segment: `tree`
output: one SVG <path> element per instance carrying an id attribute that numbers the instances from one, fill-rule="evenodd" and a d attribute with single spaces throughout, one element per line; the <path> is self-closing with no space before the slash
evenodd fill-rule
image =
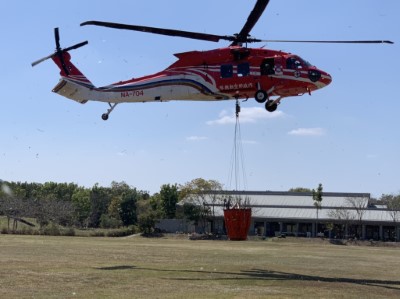
<path id="1" fill-rule="evenodd" d="M 116 228 L 121 226 L 122 225 L 121 216 L 120 218 L 121 210 L 122 196 L 113 195 L 110 203 L 108 207 L 107 214 L 103 214 L 101 217 L 101 221 L 100 226 L 104 228 Z"/>
<path id="2" fill-rule="evenodd" d="M 159 195 L 156 195 L 152 197 L 144 197 L 137 201 L 137 220 L 139 228 L 142 232 L 146 234 L 150 234 L 154 231 L 156 223 L 158 222 L 162 213 L 161 203 Z"/>
<path id="3" fill-rule="evenodd" d="M 116 219 L 118 218 L 117 213 L 118 212 L 120 220 L 121 220 L 123 225 L 127 226 L 135 224 L 137 220 L 136 209 L 136 204 L 139 199 L 149 195 L 145 192 L 139 191 L 135 188 L 130 187 L 127 183 L 123 182 L 117 182 L 113 181 L 111 184 L 111 193 L 113 200 L 110 204 L 112 205 L 108 212 Z"/>
<path id="4" fill-rule="evenodd" d="M 122 198 L 120 206 L 120 217 L 122 222 L 124 226 L 134 225 L 137 221 L 137 211 L 136 213 L 137 206 L 136 204 L 139 199 L 141 196 L 137 193 L 136 189 L 135 189 L 130 192 L 122 195 Z"/>
<path id="5" fill-rule="evenodd" d="M 400 220 L 400 194 L 396 195 L 382 195 L 381 200 L 383 202 L 386 204 L 388 211 L 394 223 L 394 224 L 396 231 L 396 241 L 398 241 L 397 236 L 397 231 L 398 229 L 397 224 Z"/>
<path id="6" fill-rule="evenodd" d="M 314 205 L 316 208 L 317 227 L 316 229 L 317 233 L 318 231 L 319 222 L 318 224 L 319 218 L 319 210 L 321 209 L 322 203 L 322 194 L 323 188 L 321 183 L 320 183 L 316 191 L 313 188 L 312 193 L 312 195 L 314 203 Z"/>
<path id="7" fill-rule="evenodd" d="M 0 198 L 0 215 L 4 215 L 7 217 L 8 223 L 8 229 L 10 229 L 10 220 L 14 219 L 13 224 L 13 230 L 17 230 L 17 220 L 25 216 L 29 208 L 25 200 L 12 196 L 5 196 Z"/>
<path id="8" fill-rule="evenodd" d="M 386 204 L 388 210 L 394 223 L 398 223 L 396 222 L 400 221 L 400 194 L 398 195 L 382 195 L 381 200 L 382 202 Z"/>
<path id="9" fill-rule="evenodd" d="M 200 206 L 196 206 L 195 204 L 189 203 L 184 203 L 182 206 L 183 217 L 181 218 L 185 218 L 190 221 L 192 221 L 197 226 L 202 216 L 202 207 Z"/>
<path id="10" fill-rule="evenodd" d="M 13 231 L 17 230 L 18 221 L 22 222 L 31 226 L 35 225 L 21 218 L 23 217 L 32 216 L 34 210 L 31 203 L 26 199 L 20 196 L 16 196 L 17 193 L 19 195 L 24 194 L 24 190 L 21 188 L 19 188 L 17 184 L 4 182 L 5 181 L 0 180 L 0 215 L 6 215 L 8 222 L 8 229 L 10 229 L 10 220 L 13 220 Z"/>
<path id="11" fill-rule="evenodd" d="M 74 221 L 74 213 L 75 207 L 72 203 L 72 196 L 78 187 L 74 184 L 48 182 L 43 184 L 33 183 L 18 183 L 10 183 L 2 187 L 4 193 L 8 193 L 9 195 L 6 202 L 6 215 L 14 220 L 23 221 L 21 217 L 27 217 L 36 218 L 41 227 L 50 223 L 51 222 L 64 225 L 71 225 Z"/>
<path id="12" fill-rule="evenodd" d="M 161 186 L 160 195 L 159 193 L 160 196 L 162 207 L 164 214 L 167 219 L 171 219 L 175 218 L 176 214 L 176 205 L 179 199 L 179 195 L 178 188 L 176 184 L 174 185 L 165 184 Z"/>
<path id="13" fill-rule="evenodd" d="M 179 194 L 180 196 L 180 200 L 185 200 L 184 207 L 184 212 L 185 216 L 189 219 L 197 219 L 196 223 L 200 226 L 202 231 L 205 232 L 206 228 L 207 221 L 213 214 L 213 207 L 216 202 L 220 199 L 217 191 L 222 191 L 222 184 L 215 180 L 206 180 L 201 178 L 197 178 L 180 186 Z M 207 200 L 210 198 L 212 200 Z"/>
<path id="14" fill-rule="evenodd" d="M 346 201 L 351 208 L 355 210 L 358 223 L 358 229 L 357 231 L 358 237 L 362 236 L 362 231 L 363 217 L 366 211 L 367 205 L 368 207 L 368 202 L 365 198 L 359 197 L 350 197 L 346 198 Z"/>
<path id="15" fill-rule="evenodd" d="M 74 192 L 78 187 L 77 185 L 70 183 L 63 183 L 47 182 L 43 183 L 45 184 L 40 185 L 40 186 L 37 191 L 36 198 L 42 198 L 40 199 L 48 198 L 60 200 L 65 201 L 71 201 Z"/>
<path id="16" fill-rule="evenodd" d="M 338 234 L 341 238 L 344 238 L 345 234 L 345 229 L 350 223 L 354 221 L 354 214 L 350 211 L 348 207 L 340 207 L 335 209 L 328 212 L 328 216 L 334 219 L 340 220 L 341 222 L 340 228 Z"/>
<path id="17" fill-rule="evenodd" d="M 34 217 L 39 224 L 41 229 L 45 226 L 51 223 L 59 224 L 64 226 L 68 226 L 72 225 L 73 219 L 74 210 L 73 205 L 71 202 L 53 199 L 47 198 L 45 199 L 29 199 L 30 214 L 32 214 L 28 216 Z"/>
<path id="18" fill-rule="evenodd" d="M 88 223 L 89 227 L 99 227 L 100 221 L 102 215 L 107 213 L 108 207 L 111 201 L 110 188 L 101 187 L 96 183 L 92 188 L 90 194 L 91 207 L 89 217 Z"/>
<path id="19" fill-rule="evenodd" d="M 295 188 L 291 188 L 287 191 L 290 192 L 294 192 L 307 193 L 312 192 L 312 190 L 308 188 L 301 187 L 297 187 Z"/>
<path id="20" fill-rule="evenodd" d="M 73 205 L 75 209 L 75 220 L 76 224 L 82 227 L 86 227 L 88 226 L 88 222 L 91 209 L 91 203 L 90 190 L 82 187 L 77 189 L 76 189 L 71 198 Z"/>

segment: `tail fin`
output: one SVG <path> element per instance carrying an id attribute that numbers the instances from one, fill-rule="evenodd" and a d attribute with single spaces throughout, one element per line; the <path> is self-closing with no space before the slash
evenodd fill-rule
<path id="1" fill-rule="evenodd" d="M 81 71 L 69 60 L 71 60 L 71 56 L 68 52 L 64 51 L 63 52 L 57 55 L 52 56 L 51 58 L 60 69 L 60 74 L 62 77 L 66 77 L 73 81 L 87 85 L 87 87 L 94 87 L 94 86 L 89 79 L 87 79 L 85 75 L 83 75 Z"/>
<path id="2" fill-rule="evenodd" d="M 94 86 L 89 79 L 87 79 L 75 65 L 70 61 L 71 57 L 68 52 L 63 52 L 59 55 L 55 55 L 51 58 L 60 69 L 61 80 L 53 89 L 52 91 L 60 95 L 78 102 L 83 104 L 92 98 Z"/>

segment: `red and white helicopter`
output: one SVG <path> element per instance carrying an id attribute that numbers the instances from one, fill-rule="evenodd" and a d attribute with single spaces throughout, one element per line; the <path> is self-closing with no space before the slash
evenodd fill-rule
<path id="1" fill-rule="evenodd" d="M 117 104 L 127 102 L 159 102 L 175 100 L 194 101 L 215 101 L 233 99 L 246 99 L 254 97 L 257 102 L 264 103 L 267 111 L 274 112 L 283 98 L 306 94 L 329 85 L 332 79 L 328 73 L 312 65 L 297 55 L 264 48 L 248 48 L 246 44 L 257 42 L 291 42 L 324 43 L 394 43 L 386 40 L 342 41 L 304 41 L 260 40 L 248 35 L 268 5 L 269 0 L 257 0 L 245 24 L 239 33 L 226 36 L 151 27 L 96 21 L 88 21 L 80 24 L 101 26 L 119 29 L 123 29 L 216 42 L 223 40 L 231 42 L 228 47 L 205 51 L 193 51 L 175 54 L 178 60 L 164 70 L 155 74 L 116 83 L 102 87 L 96 87 L 81 73 L 71 61 L 69 51 L 87 45 L 87 41 L 62 49 L 60 45 L 58 28 L 55 28 L 56 52 L 32 63 L 32 67 L 50 58 L 55 62 L 60 69 L 61 80 L 57 84 L 52 91 L 80 103 L 91 101 L 107 102 L 110 107 L 102 116 L 102 120 L 107 120 L 110 114 Z"/>

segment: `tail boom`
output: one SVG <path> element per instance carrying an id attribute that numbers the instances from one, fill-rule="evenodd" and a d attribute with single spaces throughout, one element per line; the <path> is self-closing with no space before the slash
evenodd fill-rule
<path id="1" fill-rule="evenodd" d="M 91 93 L 91 89 L 75 82 L 65 78 L 61 78 L 58 84 L 53 88 L 53 92 L 72 100 L 73 100 L 82 104 L 85 104 L 90 98 Z"/>

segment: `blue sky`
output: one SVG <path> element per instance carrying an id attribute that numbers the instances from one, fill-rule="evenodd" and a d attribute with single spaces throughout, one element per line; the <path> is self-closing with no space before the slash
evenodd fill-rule
<path id="1" fill-rule="evenodd" d="M 89 187 L 97 183 L 106 187 L 113 181 L 124 181 L 133 187 L 153 193 L 158 192 L 162 184 L 182 184 L 198 177 L 218 180 L 229 189 L 229 174 L 234 132 L 234 101 L 212 102 L 182 102 L 126 104 L 119 105 L 105 123 L 100 116 L 108 109 L 105 103 L 92 102 L 82 105 L 54 94 L 51 90 L 59 80 L 58 69 L 50 60 L 32 68 L 30 63 L 54 51 L 53 27 L 60 27 L 61 45 L 65 47 L 88 39 L 89 45 L 72 52 L 72 60 L 93 83 L 99 86 L 160 71 L 175 61 L 174 53 L 196 50 L 206 50 L 228 46 L 225 42 L 215 43 L 88 26 L 80 27 L 81 22 L 89 20 L 107 21 L 218 34 L 233 34 L 241 29 L 256 1 L 204 0 L 196 3 L 180 0 L 116 1 L 59 1 L 0 1 L 1 48 L 0 55 L 2 70 L 1 90 L 0 179 L 10 181 L 47 182 L 70 182 Z M 272 0 L 251 34 L 261 39 L 391 39 L 395 45 L 255 44 L 297 54 L 333 76 L 331 85 L 308 96 L 284 99 L 275 113 L 268 113 L 252 99 L 242 103 L 241 130 L 247 190 L 287 190 L 293 187 L 316 188 L 321 182 L 327 192 L 368 192 L 375 196 L 399 192 L 400 104 L 398 90 L 400 76 L 399 45 L 400 39 L 399 0 L 352 0 L 339 2 L 314 0 Z"/>

